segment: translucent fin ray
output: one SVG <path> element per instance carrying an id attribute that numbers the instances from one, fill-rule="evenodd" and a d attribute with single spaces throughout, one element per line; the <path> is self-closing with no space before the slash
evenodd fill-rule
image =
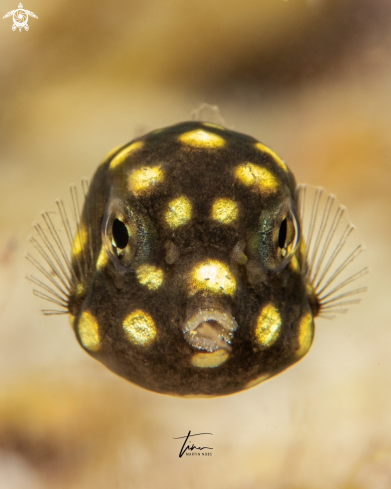
<path id="1" fill-rule="evenodd" d="M 56 201 L 53 210 L 42 212 L 40 218 L 33 226 L 33 232 L 29 240 L 29 250 L 25 257 L 33 267 L 34 271 L 25 277 L 34 285 L 33 293 L 38 297 L 59 307 L 61 309 L 42 309 L 43 314 L 47 315 L 68 314 L 69 301 L 71 294 L 80 282 L 86 281 L 91 265 L 93 256 L 91 244 L 91 229 L 89 216 L 84 217 L 82 226 L 82 211 L 88 192 L 88 180 L 83 180 L 79 186 L 71 184 L 70 191 L 70 201 L 67 205 L 61 200 Z M 76 239 L 81 252 L 71 254 L 74 247 Z"/>
<path id="2" fill-rule="evenodd" d="M 355 228 L 350 222 L 345 208 L 339 204 L 335 196 L 327 193 L 322 189 L 306 185 L 298 185 L 296 192 L 296 198 L 305 246 L 305 250 L 301 265 L 302 275 L 305 281 L 311 285 L 319 303 L 319 316 L 330 318 L 337 313 L 344 313 L 349 309 L 345 306 L 359 303 L 367 289 L 364 277 L 368 273 L 367 260 L 365 249 Z M 350 300 L 342 300 L 348 296 Z"/>
<path id="3" fill-rule="evenodd" d="M 194 121 L 206 122 L 219 125 L 225 127 L 226 127 L 226 123 L 223 117 L 220 112 L 218 105 L 213 105 L 206 103 L 202 103 L 198 108 L 191 112 L 191 116 Z"/>

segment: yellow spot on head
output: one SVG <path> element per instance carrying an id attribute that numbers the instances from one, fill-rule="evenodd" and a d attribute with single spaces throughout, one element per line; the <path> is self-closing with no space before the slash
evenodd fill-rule
<path id="1" fill-rule="evenodd" d="M 272 150 L 266 146 L 259 142 L 255 144 L 256 148 L 270 155 L 278 165 L 282 169 L 286 172 L 288 172 L 288 169 L 286 165 L 282 159 Z"/>
<path id="2" fill-rule="evenodd" d="M 267 169 L 251 163 L 244 163 L 235 168 L 235 177 L 243 184 L 247 186 L 254 186 L 258 187 L 261 191 L 269 193 L 270 192 L 274 192 L 278 189 L 279 183 L 276 177 Z"/>
<path id="3" fill-rule="evenodd" d="M 103 270 L 106 266 L 108 262 L 108 255 L 104 246 L 102 246 L 96 263 L 96 269 L 99 271 Z"/>
<path id="4" fill-rule="evenodd" d="M 83 223 L 82 223 L 76 231 L 76 232 L 73 243 L 71 252 L 72 256 L 79 255 L 82 253 L 86 246 L 88 239 L 88 233 Z"/>
<path id="5" fill-rule="evenodd" d="M 198 129 L 193 131 L 183 134 L 178 138 L 181 142 L 194 147 L 203 148 L 212 148 L 223 147 L 225 144 L 225 140 L 221 137 L 215 134 L 201 129 Z"/>
<path id="6" fill-rule="evenodd" d="M 209 260 L 200 264 L 193 269 L 190 286 L 191 294 L 195 294 L 196 292 L 204 290 L 219 294 L 234 295 L 236 288 L 236 281 L 229 269 L 226 265 L 218 261 L 213 260 Z"/>
<path id="7" fill-rule="evenodd" d="M 191 360 L 192 365 L 196 367 L 203 368 L 214 368 L 219 366 L 225 362 L 229 358 L 229 353 L 225 350 L 219 350 L 209 353 L 198 353 L 194 354 Z"/>
<path id="8" fill-rule="evenodd" d="M 101 348 L 99 331 L 99 327 L 97 322 L 93 315 L 90 312 L 86 311 L 81 314 L 77 327 L 81 343 L 86 349 L 90 351 L 95 352 L 99 351 Z"/>
<path id="9" fill-rule="evenodd" d="M 114 147 L 111 151 L 110 150 L 107 154 L 103 162 L 104 163 L 105 163 L 115 155 L 119 150 L 122 146 L 122 145 Z"/>
<path id="10" fill-rule="evenodd" d="M 136 310 L 126 317 L 123 323 L 123 328 L 127 338 L 130 342 L 136 345 L 140 345 L 145 346 L 149 345 L 156 337 L 156 328 L 153 320 L 150 315 L 141 310 Z"/>
<path id="11" fill-rule="evenodd" d="M 266 373 L 268 374 L 264 374 L 257 378 L 247 383 L 244 388 L 247 389 L 249 389 L 268 379 L 271 375 L 272 374 Z"/>
<path id="12" fill-rule="evenodd" d="M 230 199 L 223 198 L 221 199 L 217 199 L 214 203 L 212 209 L 212 218 L 224 224 L 230 224 L 238 218 L 238 207 L 236 203 Z"/>
<path id="13" fill-rule="evenodd" d="M 165 129 L 167 128 L 159 128 L 161 129 L 157 129 L 147 134 L 149 135 L 147 136 L 159 134 L 167 130 Z"/>
<path id="14" fill-rule="evenodd" d="M 173 229 L 174 229 L 186 223 L 191 219 L 192 211 L 192 206 L 190 200 L 183 196 L 171 201 L 168 205 L 169 209 L 165 214 L 165 219 L 168 225 Z"/>
<path id="15" fill-rule="evenodd" d="M 203 122 L 203 125 L 209 127 L 217 129 L 224 131 L 226 130 L 225 127 L 222 126 L 214 123 L 208 122 Z"/>
<path id="16" fill-rule="evenodd" d="M 140 149 L 144 146 L 144 142 L 142 141 L 137 141 L 133 143 L 126 147 L 116 155 L 113 159 L 110 164 L 110 169 L 113 169 L 117 167 L 125 161 L 130 154 Z"/>
<path id="17" fill-rule="evenodd" d="M 136 275 L 137 273 L 137 278 L 141 284 L 145 286 L 150 290 L 156 290 L 162 285 L 163 281 L 163 270 L 159 269 L 152 265 L 144 264 L 137 268 Z"/>
<path id="18" fill-rule="evenodd" d="M 299 347 L 294 356 L 298 359 L 304 356 L 308 351 L 312 343 L 313 338 L 314 334 L 314 326 L 313 317 L 311 312 L 307 312 L 302 318 L 299 326 L 298 339 Z"/>
<path id="19" fill-rule="evenodd" d="M 278 311 L 273 305 L 269 304 L 262 310 L 258 318 L 257 324 L 255 332 L 257 341 L 260 345 L 265 347 L 269 347 L 274 344 L 278 337 L 280 333 L 281 327 L 281 319 L 280 315 Z"/>
<path id="20" fill-rule="evenodd" d="M 144 167 L 140 169 L 134 171 L 130 174 L 128 184 L 131 191 L 137 196 L 150 190 L 157 184 L 164 180 L 164 173 L 160 165 L 152 167 Z"/>

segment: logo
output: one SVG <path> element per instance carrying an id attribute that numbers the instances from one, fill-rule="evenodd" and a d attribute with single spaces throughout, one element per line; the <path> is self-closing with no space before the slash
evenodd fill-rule
<path id="1" fill-rule="evenodd" d="M 213 448 L 205 446 L 200 446 L 198 447 L 192 443 L 187 444 L 189 438 L 191 437 L 205 435 L 214 435 L 211 433 L 205 433 L 191 434 L 190 430 L 186 436 L 177 437 L 172 439 L 185 439 L 179 453 L 179 459 L 184 455 L 189 456 L 210 456 L 213 454 L 209 451 L 202 451 L 205 450 L 213 450 Z"/>
<path id="2" fill-rule="evenodd" d="M 17 9 L 9 12 L 3 16 L 3 19 L 11 16 L 12 15 L 14 24 L 13 22 L 12 30 L 15 31 L 18 27 L 20 32 L 23 27 L 27 31 L 29 30 L 28 21 L 29 14 L 30 16 L 38 19 L 38 17 L 32 12 L 28 10 L 23 9 L 23 6 L 20 2 Z"/>

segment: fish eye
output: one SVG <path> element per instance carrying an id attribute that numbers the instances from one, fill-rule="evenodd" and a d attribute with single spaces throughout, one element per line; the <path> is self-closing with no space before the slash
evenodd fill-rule
<path id="1" fill-rule="evenodd" d="M 298 221 L 296 216 L 294 212 L 290 209 L 287 216 L 283 218 L 280 225 L 278 235 L 278 247 L 280 255 L 283 260 L 290 259 L 296 250 L 298 245 L 299 239 L 299 230 Z M 286 263 L 282 264 L 285 265 Z"/>
<path id="2" fill-rule="evenodd" d="M 285 267 L 289 262 L 296 250 L 300 239 L 300 231 L 299 222 L 292 202 L 285 204 L 276 210 L 266 210 L 261 213 L 258 230 L 252 234 L 250 241 L 250 246 L 251 254 L 259 260 L 266 269 L 277 271 Z"/>
<path id="3" fill-rule="evenodd" d="M 129 234 L 128 230 L 126 226 L 120 219 L 116 218 L 113 222 L 112 229 L 113 241 L 113 245 L 117 247 L 118 249 L 122 249 L 126 248 L 127 245 L 129 240 Z"/>
<path id="4" fill-rule="evenodd" d="M 287 235 L 287 220 L 288 219 L 284 218 L 280 226 L 278 238 L 278 244 L 279 248 L 284 249 Z"/>
<path id="5" fill-rule="evenodd" d="M 149 255 L 150 247 L 150 232 L 146 217 L 143 214 L 140 209 L 134 208 L 119 199 L 113 199 L 107 206 L 102 226 L 102 240 L 111 260 L 116 267 L 127 270 L 133 269 L 145 261 Z"/>

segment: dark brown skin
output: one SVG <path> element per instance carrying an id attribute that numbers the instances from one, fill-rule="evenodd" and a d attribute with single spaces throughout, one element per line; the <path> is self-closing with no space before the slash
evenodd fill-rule
<path id="1" fill-rule="evenodd" d="M 305 284 L 300 272 L 299 235 L 294 198 L 296 184 L 292 174 L 278 157 L 267 148 L 258 147 L 254 138 L 213 125 L 197 122 L 186 122 L 143 136 L 109 156 L 98 169 L 92 181 L 83 212 L 82 222 L 87 236 L 81 253 L 73 252 L 73 268 L 81 283 L 69 299 L 69 312 L 74 318 L 74 329 L 79 342 L 92 356 L 129 381 L 156 392 L 181 396 L 218 396 L 238 392 L 282 371 L 300 359 L 310 349 L 314 326 Z M 236 219 L 218 219 L 213 214 L 218 199 L 225 199 L 236 208 Z M 125 319 L 136 311 L 142 311 L 141 330 L 131 326 L 131 339 L 123 326 Z M 189 320 L 195 317 L 197 325 L 189 332 Z M 221 314 L 201 320 L 201 313 Z M 87 270 L 83 278 L 80 272 L 78 262 Z M 179 207 L 175 207 L 175 199 L 181 199 Z"/>

